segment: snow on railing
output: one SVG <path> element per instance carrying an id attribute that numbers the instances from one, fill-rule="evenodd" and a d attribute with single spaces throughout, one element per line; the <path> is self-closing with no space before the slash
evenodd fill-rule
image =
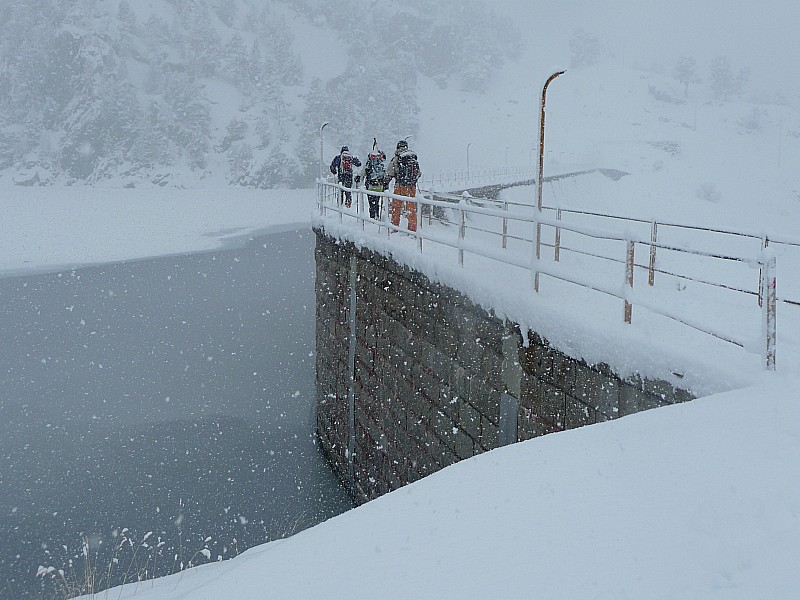
<path id="1" fill-rule="evenodd" d="M 769 238 L 752 234 L 644 220 L 563 208 L 545 207 L 540 212 L 534 206 L 468 196 L 466 192 L 461 196 L 420 189 L 418 197 L 410 198 L 387 192 L 368 192 L 388 202 L 412 202 L 417 205 L 418 227 L 414 232 L 390 223 L 388 206 L 376 220 L 366 210 L 366 191 L 362 188 L 348 188 L 330 181 L 318 181 L 318 200 L 320 216 L 330 218 L 329 213 L 337 214 L 340 222 L 347 218 L 364 231 L 368 225 L 387 235 L 402 230 L 415 239 L 420 253 L 427 242 L 457 249 L 458 263 L 463 266 L 466 254 L 487 258 L 528 271 L 532 281 L 540 274 L 623 300 L 623 322 L 630 324 L 633 320 L 633 307 L 637 306 L 711 336 L 743 348 L 751 346 L 748 340 L 721 330 L 704 318 L 697 318 L 674 311 L 634 288 L 634 274 L 637 269 L 647 271 L 648 288 L 654 286 L 656 274 L 680 281 L 690 281 L 740 295 L 756 297 L 761 308 L 762 320 L 760 352 L 764 369 L 776 369 L 776 305 L 779 301 L 798 305 L 799 301 L 777 296 L 776 257 L 772 249 L 778 243 L 800 246 L 800 240 Z M 659 241 L 659 227 L 684 231 L 703 232 L 759 239 L 760 248 L 745 252 L 710 250 L 689 246 L 685 243 Z M 757 290 L 751 290 L 741 283 L 719 282 L 696 274 L 691 269 L 702 270 L 705 259 L 761 270 Z M 611 284 L 593 269 L 587 273 L 563 264 L 562 252 L 625 265 L 625 286 Z M 638 233 L 629 227 L 621 231 L 601 225 L 609 220 L 646 226 L 646 230 Z M 658 256 L 666 251 L 683 257 L 671 270 L 662 265 Z M 553 233 L 552 243 L 543 239 L 537 248 L 537 237 L 532 233 L 535 226 L 547 228 Z M 568 222 L 563 219 L 569 215 L 591 218 L 591 224 Z M 647 263 L 638 263 L 636 259 L 637 246 L 647 248 Z M 622 243 L 624 252 L 609 252 L 609 243 Z M 542 259 L 542 248 L 552 248 L 553 261 Z M 352 193 L 352 204 L 349 209 L 343 203 L 343 192 Z M 567 232 L 573 239 L 571 245 L 564 244 L 562 237 Z M 585 248 L 579 240 L 589 241 L 599 247 Z"/>

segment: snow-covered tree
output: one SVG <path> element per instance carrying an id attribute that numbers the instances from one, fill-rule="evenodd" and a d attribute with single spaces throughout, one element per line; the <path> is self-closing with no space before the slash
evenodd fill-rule
<path id="1" fill-rule="evenodd" d="M 685 98 L 688 98 L 688 94 L 689 84 L 698 83 L 701 81 L 697 72 L 697 63 L 693 56 L 683 56 L 679 58 L 674 71 L 675 78 L 684 85 L 684 94 Z"/>
<path id="2" fill-rule="evenodd" d="M 201 169 L 205 167 L 209 145 L 210 110 L 207 103 L 203 101 L 201 94 L 201 84 L 188 73 L 175 73 L 168 81 L 165 92 L 166 106 L 168 110 L 167 121 L 169 125 L 165 133 L 181 148 L 185 149 L 190 167 L 194 169 Z"/>
<path id="3" fill-rule="evenodd" d="M 238 6 L 235 0 L 216 0 L 215 8 L 215 12 L 218 18 L 228 27 L 234 27 L 238 13 Z"/>
<path id="4" fill-rule="evenodd" d="M 0 178 L 19 168 L 44 174 L 36 182 L 64 180 L 90 182 L 117 176 L 150 179 L 219 164 L 240 175 L 228 179 L 246 185 L 307 185 L 318 173 L 318 126 L 324 120 L 332 121 L 363 155 L 375 136 L 388 153 L 398 138 L 417 132 L 418 122 L 417 76 L 432 76 L 442 87 L 453 83 L 471 91 L 484 89 L 505 59 L 514 54 L 514 33 L 483 0 L 465 0 L 457 12 L 449 5 L 421 0 L 406 0 L 401 7 L 368 7 L 356 0 L 173 0 L 152 4 L 123 0 L 8 0 L 0 3 Z M 305 84 L 301 46 L 292 26 L 294 15 L 340 36 L 341 70 L 313 83 L 306 94 L 296 88 Z M 235 128 L 212 128 L 212 111 Z M 227 92 L 234 101 L 220 104 L 210 92 Z M 353 24 L 358 23 L 359 35 L 351 35 Z"/>
<path id="5" fill-rule="evenodd" d="M 236 86 L 241 88 L 245 83 L 251 81 L 252 75 L 247 50 L 242 36 L 237 33 L 232 36 L 225 44 L 223 50 L 222 62 L 223 68 L 223 75 L 231 80 Z"/>
<path id="6" fill-rule="evenodd" d="M 710 71 L 710 83 L 713 95 L 716 99 L 725 101 L 736 97 L 740 97 L 749 78 L 749 74 L 747 70 L 742 68 L 736 74 L 731 65 L 730 59 L 726 56 L 719 55 L 712 59 Z"/>

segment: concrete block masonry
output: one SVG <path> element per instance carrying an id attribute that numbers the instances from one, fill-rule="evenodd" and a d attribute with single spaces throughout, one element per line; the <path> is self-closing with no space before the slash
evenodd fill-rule
<path id="1" fill-rule="evenodd" d="M 355 500 L 360 504 L 454 463 L 504 444 L 605 421 L 651 408 L 691 400 L 693 395 L 668 383 L 637 378 L 622 380 L 605 365 L 589 365 L 555 350 L 535 332 L 528 332 L 529 347 L 524 347 L 519 326 L 497 318 L 459 292 L 435 282 L 381 254 L 333 238 L 316 229 L 316 426 L 321 449 Z M 355 311 L 351 311 L 351 266 L 355 266 Z M 354 359 L 348 359 L 351 331 L 356 333 Z"/>

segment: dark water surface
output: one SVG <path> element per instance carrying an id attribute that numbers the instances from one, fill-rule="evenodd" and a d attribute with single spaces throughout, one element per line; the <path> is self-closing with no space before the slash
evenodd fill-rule
<path id="1" fill-rule="evenodd" d="M 309 230 L 258 236 L 226 250 L 84 268 L 72 271 L 0 279 L 0 599 L 59 597 L 65 587 L 83 586 L 87 561 L 98 586 L 174 571 L 185 565 L 232 557 L 251 546 L 307 527 L 351 508 L 350 501 L 318 453 L 313 441 L 314 357 L 314 236 Z M 45 576 L 35 576 L 39 567 L 56 569 Z"/>

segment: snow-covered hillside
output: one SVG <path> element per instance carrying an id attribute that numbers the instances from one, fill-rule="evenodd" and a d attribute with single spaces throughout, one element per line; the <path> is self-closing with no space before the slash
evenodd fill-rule
<path id="1" fill-rule="evenodd" d="M 303 187 L 311 184 L 319 169 L 319 126 L 326 121 L 326 162 L 343 143 L 364 156 L 375 137 L 388 152 L 399 138 L 410 136 L 428 172 L 466 167 L 468 153 L 471 167 L 531 166 L 535 160 L 538 95 L 543 75 L 556 63 L 570 72 L 551 87 L 548 157 L 550 165 L 585 164 L 645 172 L 674 184 L 669 192 L 713 199 L 728 197 L 732 187 L 755 198 L 764 195 L 754 181 L 774 181 L 774 169 L 791 165 L 800 133 L 797 90 L 783 76 L 773 55 L 767 65 L 762 52 L 741 53 L 734 43 L 702 33 L 710 14 L 695 14 L 679 45 L 654 32 L 661 44 L 643 45 L 642 34 L 660 19 L 668 29 L 687 7 L 676 6 L 673 16 L 651 6 L 651 24 L 624 3 L 614 2 L 593 19 L 594 5 L 578 0 L 544 8 L 513 0 L 491 3 L 412 0 L 396 7 L 352 0 L 274 0 L 266 4 L 247 0 L 67 2 L 62 0 L 39 9 L 27 2 L 6 2 L 0 9 L 0 183 L 23 185 L 86 183 L 137 186 L 203 187 L 231 184 L 250 187 Z M 678 154 L 696 164 L 694 180 L 676 183 L 669 167 Z M 712 164 L 748 173 L 747 183 L 707 173 Z M 707 132 L 725 145 L 710 148 L 697 143 Z M 770 12 L 776 22 L 787 19 L 782 3 Z M 734 19 L 726 10 L 716 18 L 718 27 Z M 744 41 L 758 34 L 744 30 L 737 35 Z M 765 40 L 758 47 L 773 47 L 776 40 Z"/>

